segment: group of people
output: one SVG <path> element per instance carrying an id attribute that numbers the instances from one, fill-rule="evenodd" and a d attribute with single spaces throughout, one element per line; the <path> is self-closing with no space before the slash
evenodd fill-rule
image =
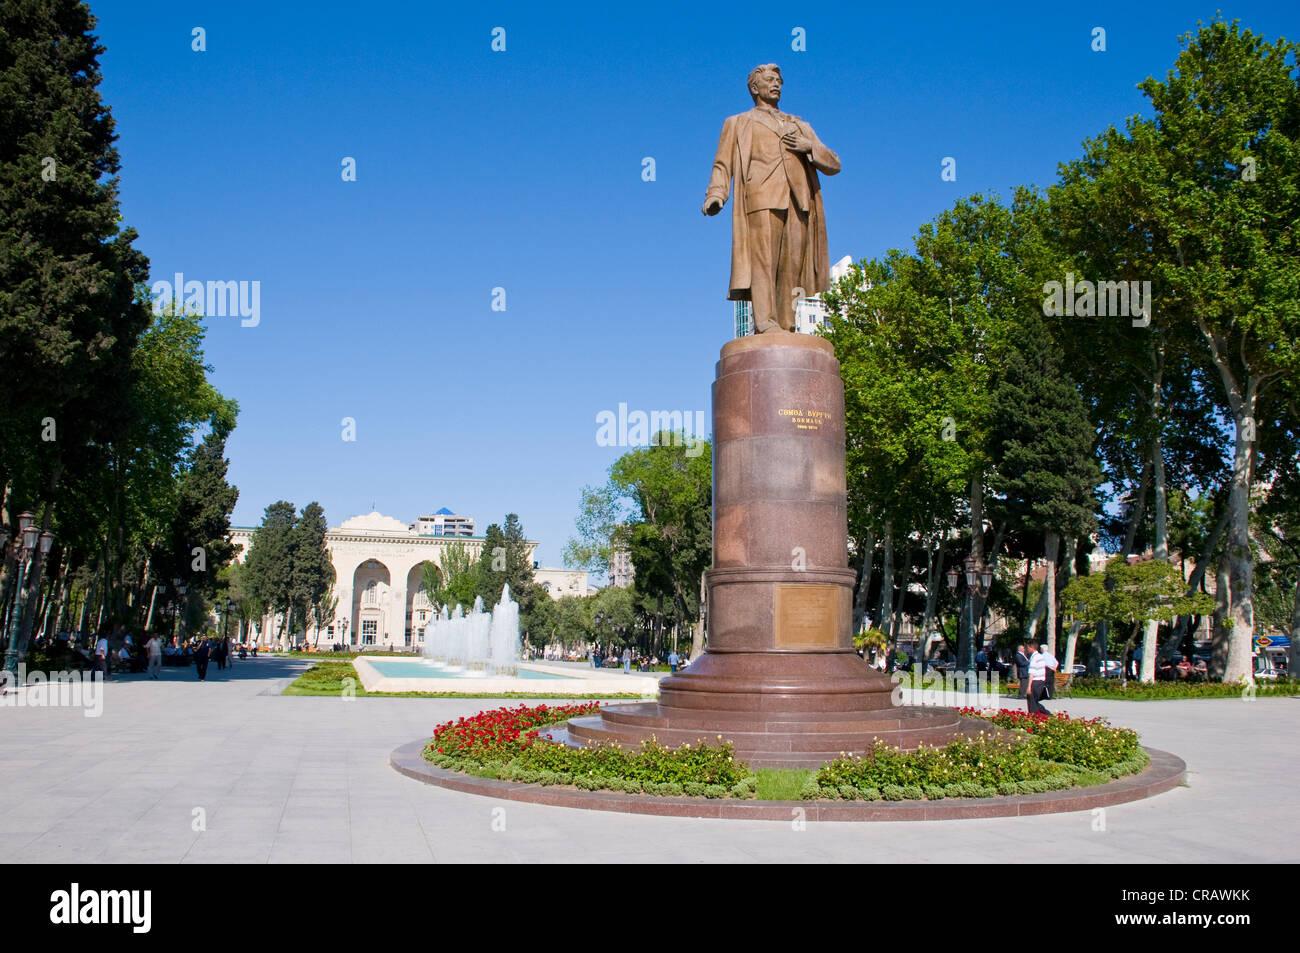
<path id="1" fill-rule="evenodd" d="M 646 672 L 655 670 L 662 661 L 656 656 L 646 656 L 635 652 L 629 647 L 625 647 L 620 651 L 612 646 L 603 648 L 598 644 L 591 649 L 588 658 L 594 668 L 616 668 L 621 665 L 625 674 L 630 673 L 634 665 L 638 671 Z M 666 660 L 671 672 L 676 672 L 688 665 L 690 661 L 674 651 L 670 651 Z"/>
<path id="2" fill-rule="evenodd" d="M 92 677 L 108 680 L 115 660 L 117 668 L 132 673 L 143 673 L 152 679 L 158 679 L 165 659 L 171 660 L 169 664 L 187 665 L 192 661 L 195 666 L 198 680 L 205 682 L 209 663 L 215 661 L 219 670 L 226 669 L 236 657 L 243 659 L 248 657 L 249 651 L 247 647 L 226 637 L 208 636 L 196 636 L 183 643 L 176 636 L 166 639 L 158 633 L 151 633 L 143 646 L 139 646 L 131 633 L 121 633 L 120 647 L 114 653 L 110 646 L 110 629 L 104 628 L 88 649 L 74 649 L 90 662 Z M 256 645 L 251 652 L 256 657 Z"/>
<path id="3" fill-rule="evenodd" d="M 1060 663 L 1050 651 L 1047 643 L 1041 643 L 1037 650 L 1027 653 L 1025 644 L 1018 645 L 1014 660 L 1019 687 L 1019 697 L 1026 699 L 1028 714 L 1051 714 L 1041 703 L 1043 698 L 1052 698 L 1054 694 L 1055 675 Z"/>

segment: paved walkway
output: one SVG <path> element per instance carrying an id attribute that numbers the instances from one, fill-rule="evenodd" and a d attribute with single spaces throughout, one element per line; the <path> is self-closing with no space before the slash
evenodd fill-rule
<path id="1" fill-rule="evenodd" d="M 1106 808 L 1103 831 L 1090 812 L 1029 818 L 896 824 L 794 823 L 655 818 L 501 802 L 434 788 L 400 776 L 387 765 L 393 747 L 428 735 L 436 722 L 507 703 L 495 700 L 325 699 L 280 696 L 278 690 L 309 663 L 261 657 L 197 683 L 192 669 L 166 669 L 160 682 L 132 676 L 108 683 L 102 718 L 86 718 L 79 709 L 0 708 L 0 836 L 8 862 L 487 862 L 590 861 L 719 862 L 953 861 L 970 863 L 1081 862 L 1294 861 L 1300 854 L 1300 823 L 1293 806 L 1300 775 L 1294 744 L 1300 729 L 1300 699 L 1270 699 L 1133 703 L 1083 700 L 1060 705 L 1076 715 L 1102 715 L 1138 730 L 1146 743 L 1181 755 L 1189 765 L 1189 785 L 1144 802 Z"/>

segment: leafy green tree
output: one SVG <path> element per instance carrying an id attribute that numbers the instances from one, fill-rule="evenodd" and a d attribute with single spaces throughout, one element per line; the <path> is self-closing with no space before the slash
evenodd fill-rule
<path id="1" fill-rule="evenodd" d="M 862 624 L 871 572 L 870 554 L 879 533 L 885 541 L 882 593 L 873 626 L 893 628 L 894 541 L 919 533 L 927 542 L 928 579 L 942 580 L 943 545 L 959 519 L 968 526 L 967 551 L 978 560 L 985 560 L 986 476 L 990 463 L 990 375 L 1006 345 L 1007 321 L 1039 307 L 1042 276 L 1048 271 L 1052 253 L 1040 234 L 1041 200 L 1032 190 L 1018 189 L 1009 207 L 991 196 L 970 196 L 919 229 L 912 254 L 892 250 L 884 260 L 869 262 L 824 297 L 831 316 L 829 338 L 835 346 L 846 388 L 846 428 L 850 537 L 862 567 L 854 614 L 855 629 Z M 925 623 L 935 610 L 940 588 L 930 584 Z M 963 613 L 959 633 L 959 656 L 964 658 L 969 635 Z"/>
<path id="2" fill-rule="evenodd" d="M 634 449 L 620 457 L 610 469 L 610 487 L 620 496 L 635 503 L 638 517 L 630 524 L 627 536 L 631 558 L 637 570 L 638 588 L 658 598 L 671 598 L 682 624 L 690 624 L 698 619 L 700 579 L 712 560 L 712 478 L 710 445 L 702 441 L 692 446 L 668 433 L 655 434 L 650 447 Z M 701 647 L 696 637 L 692 654 L 697 654 Z"/>
<path id="3" fill-rule="evenodd" d="M 1294 65 L 1297 45 L 1281 39 L 1271 44 L 1249 31 L 1217 20 L 1183 37 L 1183 49 L 1164 82 L 1149 78 L 1139 86 L 1152 102 L 1153 119 L 1131 118 L 1124 134 L 1111 130 L 1091 149 L 1096 160 L 1115 170 L 1112 197 L 1121 197 L 1133 231 L 1148 247 L 1149 278 L 1158 292 L 1156 306 L 1174 326 L 1198 330 L 1203 364 L 1218 384 L 1217 400 L 1233 427 L 1228 499 L 1229 517 L 1226 549 L 1231 591 L 1231 620 L 1226 679 L 1249 677 L 1253 633 L 1254 556 L 1249 531 L 1252 486 L 1258 470 L 1260 406 L 1274 390 L 1295 379 L 1300 366 L 1300 260 L 1294 223 L 1300 216 L 1300 118 L 1300 89 Z"/>
<path id="4" fill-rule="evenodd" d="M 1162 560 L 1151 560 L 1129 563 L 1125 558 L 1117 557 L 1109 562 L 1104 573 L 1075 577 L 1061 594 L 1065 609 L 1089 624 L 1105 621 L 1129 625 L 1128 636 L 1121 652 L 1121 663 L 1135 642 L 1139 630 L 1149 621 L 1169 622 L 1177 615 L 1201 614 L 1214 610 L 1214 599 L 1203 593 L 1185 594 L 1185 579 L 1177 568 Z M 1127 668 L 1121 664 L 1123 681 L 1127 679 Z"/>
<path id="5" fill-rule="evenodd" d="M 455 542 L 444 547 L 441 556 L 441 565 L 428 560 L 422 564 L 422 585 L 436 609 L 451 608 L 458 604 L 468 609 L 478 591 L 478 566 L 465 543 Z"/>
<path id="6" fill-rule="evenodd" d="M 567 542 L 563 555 L 564 564 L 569 567 L 586 569 L 609 575 L 614 551 L 619 544 L 619 531 L 630 519 L 626 499 L 621 496 L 615 488 L 607 484 L 601 487 L 582 487 L 579 514 L 576 521 L 576 535 Z"/>
<path id="7" fill-rule="evenodd" d="M 636 641 L 639 618 L 634 594 L 630 589 L 609 585 L 595 592 L 588 601 L 587 612 L 592 624 L 592 630 L 598 639 L 607 643 L 611 642 L 619 648 L 632 646 Z"/>

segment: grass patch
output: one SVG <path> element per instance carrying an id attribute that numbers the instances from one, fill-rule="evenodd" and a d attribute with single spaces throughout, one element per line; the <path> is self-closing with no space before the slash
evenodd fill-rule
<path id="1" fill-rule="evenodd" d="M 322 662 L 305 671 L 286 688 L 282 694 L 333 697 L 341 697 L 346 690 L 351 694 L 360 697 L 367 694 L 355 669 L 350 660 L 341 662 Z"/>
<path id="2" fill-rule="evenodd" d="M 755 773 L 757 779 L 756 797 L 761 800 L 800 800 L 800 793 L 812 772 L 807 769 L 757 769 Z"/>

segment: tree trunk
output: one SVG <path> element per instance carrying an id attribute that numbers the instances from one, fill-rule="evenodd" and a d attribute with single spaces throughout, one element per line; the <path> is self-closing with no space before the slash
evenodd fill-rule
<path id="1" fill-rule="evenodd" d="M 1127 680 L 1127 666 L 1124 662 L 1135 641 L 1138 631 L 1143 626 L 1140 620 L 1135 622 L 1125 643 L 1120 653 L 1121 671 L 1121 687 L 1126 686 Z"/>
<path id="2" fill-rule="evenodd" d="M 1077 643 L 1077 638 L 1081 628 L 1082 620 L 1076 617 L 1071 626 L 1067 635 L 1065 657 L 1061 670 L 1068 675 L 1072 675 L 1074 667 Z"/>
<path id="3" fill-rule="evenodd" d="M 902 616 L 905 600 L 909 587 L 910 571 L 913 559 L 913 549 L 909 546 L 905 551 L 905 560 L 900 569 L 902 579 L 898 591 L 898 597 L 895 601 L 890 633 L 892 638 L 896 644 L 901 632 Z"/>
<path id="4" fill-rule="evenodd" d="M 1248 384 L 1247 396 L 1238 415 L 1232 480 L 1229 498 L 1230 526 L 1226 549 L 1229 563 L 1231 593 L 1230 608 L 1231 627 L 1228 636 L 1228 655 L 1224 675 L 1224 682 L 1249 681 L 1253 679 L 1252 659 L 1254 630 L 1253 605 L 1253 559 L 1249 530 L 1251 472 L 1253 464 L 1254 411 L 1255 403 L 1254 382 L 1252 378 Z"/>
<path id="5" fill-rule="evenodd" d="M 856 636 L 861 630 L 866 614 L 867 601 L 873 576 L 874 564 L 874 551 L 876 543 L 876 536 L 874 527 L 870 527 L 867 532 L 865 543 L 862 548 L 862 564 L 859 583 L 854 599 L 852 621 L 852 633 Z"/>
<path id="6" fill-rule="evenodd" d="M 1049 587 L 1046 580 L 1053 574 L 1049 572 L 1045 579 L 1043 588 L 1037 601 L 1027 627 L 1027 640 L 1036 646 L 1040 644 L 1036 635 L 1039 622 L 1046 613 L 1048 601 Z"/>
<path id="7" fill-rule="evenodd" d="M 1229 651 L 1229 624 L 1232 595 L 1228 560 L 1225 554 L 1221 554 L 1216 567 L 1216 606 L 1211 623 L 1211 656 L 1208 668 L 1208 677 L 1217 680 L 1225 680 Z"/>
<path id="8" fill-rule="evenodd" d="M 1206 341 L 1213 362 L 1220 375 L 1235 425 L 1233 464 L 1228 502 L 1230 526 L 1226 549 L 1229 568 L 1231 593 L 1229 610 L 1231 622 L 1226 663 L 1223 679 L 1228 682 L 1253 680 L 1252 652 L 1254 631 L 1253 604 L 1253 557 L 1249 535 L 1250 491 L 1253 475 L 1256 423 L 1255 419 L 1259 382 L 1248 366 L 1244 368 L 1244 387 L 1232 367 L 1222 339 L 1212 333 L 1202 318 L 1197 316 L 1197 323 Z"/>
<path id="9" fill-rule="evenodd" d="M 1046 638 L 1049 654 L 1055 655 L 1056 647 L 1056 625 L 1057 615 L 1056 578 L 1061 536 L 1054 530 L 1047 530 L 1045 534 L 1045 548 L 1046 570 L 1044 590 L 1046 605 Z"/>
<path id="10" fill-rule="evenodd" d="M 57 609 L 53 622 L 53 631 L 56 636 L 60 630 L 63 618 L 71 596 L 73 554 L 70 548 L 66 552 L 67 561 L 61 578 Z"/>
<path id="11" fill-rule="evenodd" d="M 893 608 L 893 593 L 894 549 L 892 527 L 892 517 L 885 522 L 884 557 L 881 588 L 877 611 L 872 621 L 872 626 L 885 631 L 886 625 L 886 620 L 892 616 Z"/>
<path id="12" fill-rule="evenodd" d="M 1077 557 L 1078 541 L 1077 537 L 1071 536 L 1065 542 L 1065 557 L 1063 561 L 1063 581 L 1062 590 L 1068 585 L 1074 574 L 1075 562 Z M 1066 639 L 1065 658 L 1061 671 L 1066 674 L 1072 674 L 1078 633 L 1081 627 L 1081 620 L 1077 618 L 1072 624 Z"/>
<path id="13" fill-rule="evenodd" d="M 1192 574 L 1188 582 L 1187 596 L 1194 595 L 1202 586 L 1206 572 L 1213 559 L 1214 552 L 1227 525 L 1229 514 L 1229 508 L 1223 504 L 1213 529 L 1204 542 Z M 1163 648 L 1166 653 L 1173 653 L 1182 642 L 1191 620 L 1191 616 L 1180 616 Z"/>
<path id="14" fill-rule="evenodd" d="M 934 619 L 939 587 L 943 585 L 943 568 L 944 554 L 947 538 L 946 526 L 936 543 L 932 560 L 928 560 L 927 581 L 927 596 L 921 629 L 918 639 L 918 646 L 924 646 L 923 641 L 931 629 Z"/>
<path id="15" fill-rule="evenodd" d="M 1162 428 L 1164 420 L 1162 387 L 1158 364 L 1155 378 L 1152 385 L 1152 405 L 1155 424 L 1151 444 L 1151 463 L 1154 487 L 1154 522 L 1152 546 L 1154 560 L 1169 562 L 1167 538 L 1167 495 L 1162 438 Z M 1158 649 L 1159 621 L 1150 620 L 1146 623 L 1142 647 L 1142 658 L 1139 674 L 1140 681 L 1147 683 L 1154 682 Z"/>

